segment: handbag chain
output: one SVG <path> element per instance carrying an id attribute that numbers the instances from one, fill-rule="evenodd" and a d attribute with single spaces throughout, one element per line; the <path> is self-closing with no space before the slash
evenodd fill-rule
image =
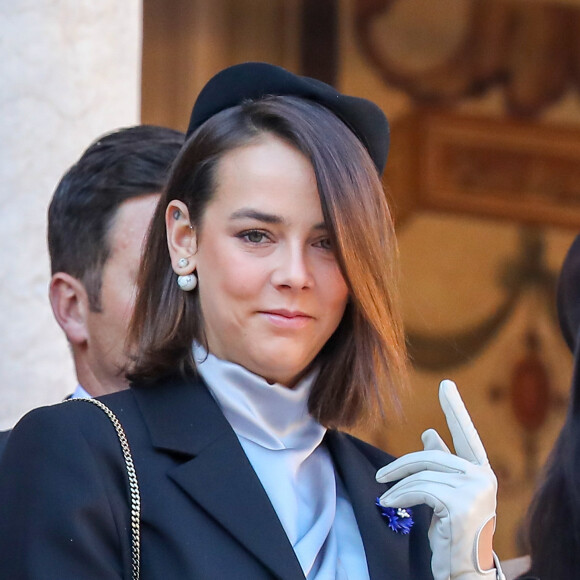
<path id="1" fill-rule="evenodd" d="M 131 508 L 131 553 L 132 575 L 132 580 L 139 580 L 140 572 L 140 525 L 141 503 L 139 485 L 128 441 L 123 428 L 119 420 L 112 410 L 99 400 L 84 398 L 75 398 L 67 401 L 85 401 L 93 404 L 102 410 L 110 420 L 116 431 L 123 455 L 127 473 L 129 485 Z"/>

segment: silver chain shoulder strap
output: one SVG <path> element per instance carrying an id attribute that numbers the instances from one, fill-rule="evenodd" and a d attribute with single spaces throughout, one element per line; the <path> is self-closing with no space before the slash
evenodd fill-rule
<path id="1" fill-rule="evenodd" d="M 103 403 L 95 399 L 90 399 L 76 398 L 67 401 L 83 401 L 91 403 L 99 408 L 107 415 L 114 427 L 120 443 L 125 463 L 129 486 L 131 506 L 131 546 L 132 580 L 139 580 L 140 572 L 140 513 L 141 509 L 140 500 L 140 492 L 136 473 L 128 441 L 126 435 L 122 426 L 116 415 Z"/>

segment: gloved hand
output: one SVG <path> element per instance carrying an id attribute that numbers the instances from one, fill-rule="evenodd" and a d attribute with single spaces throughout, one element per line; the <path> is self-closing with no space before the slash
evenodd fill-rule
<path id="1" fill-rule="evenodd" d="M 432 569 L 435 580 L 495 580 L 503 577 L 501 569 L 481 570 L 478 558 L 478 547 L 480 534 L 485 525 L 495 517 L 497 480 L 490 466 L 482 443 L 453 382 L 445 379 L 440 385 L 439 398 L 454 444 L 456 455 L 452 454 L 437 432 L 431 428 L 422 434 L 424 451 L 407 454 L 380 469 L 376 475 L 377 481 L 383 483 L 399 481 L 380 497 L 380 504 L 386 507 L 408 507 L 420 504 L 428 504 L 434 512 L 429 532 L 429 540 L 433 554 Z"/>

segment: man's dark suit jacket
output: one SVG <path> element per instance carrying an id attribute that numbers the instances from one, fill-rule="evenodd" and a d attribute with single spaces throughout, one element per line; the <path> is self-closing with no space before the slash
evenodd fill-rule
<path id="1" fill-rule="evenodd" d="M 8 438 L 11 432 L 11 430 L 6 430 L 8 431 L 0 431 L 0 458 L 2 454 L 8 440 Z"/>
<path id="2" fill-rule="evenodd" d="M 304 579 L 303 572 L 273 508 L 232 429 L 203 383 L 174 378 L 161 385 L 143 386 L 99 398 L 120 418 L 130 443 L 141 490 L 141 576 L 143 580 L 201 579 L 256 580 L 275 578 L 290 580 Z M 124 463 L 115 430 L 103 412 L 87 402 L 72 401 L 31 411 L 14 429 L 0 462 L 0 578 L 27 580 L 93 580 L 130 578 L 130 541 L 128 489 Z M 387 487 L 374 481 L 376 469 L 391 461 L 392 457 L 344 433 L 329 431 L 324 439 L 351 500 L 364 545 L 371 579 L 389 580 L 432 580 L 427 532 L 431 513 L 424 505 L 415 509 L 415 524 L 409 536 L 392 532 L 374 502 Z"/>
<path id="3" fill-rule="evenodd" d="M 0 431 L 0 457 L 1 457 L 8 440 L 8 438 L 11 432 L 11 430 L 12 429 L 4 431 Z M 66 399 L 70 399 L 72 395 L 70 395 L 66 397 Z M 1 576 L 0 579 L 1 580 Z"/>

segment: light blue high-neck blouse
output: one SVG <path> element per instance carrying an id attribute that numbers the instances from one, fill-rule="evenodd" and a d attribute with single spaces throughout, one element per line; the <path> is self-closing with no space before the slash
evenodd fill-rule
<path id="1" fill-rule="evenodd" d="M 205 351 L 200 345 L 194 345 L 194 355 L 199 372 L 234 430 L 251 464 L 259 478 L 277 514 L 308 580 L 365 580 L 369 578 L 364 548 L 352 507 L 323 441 L 326 430 L 308 414 L 308 397 L 317 373 L 313 371 L 291 389 L 279 384 L 271 384 L 237 364 L 221 360 Z"/>

